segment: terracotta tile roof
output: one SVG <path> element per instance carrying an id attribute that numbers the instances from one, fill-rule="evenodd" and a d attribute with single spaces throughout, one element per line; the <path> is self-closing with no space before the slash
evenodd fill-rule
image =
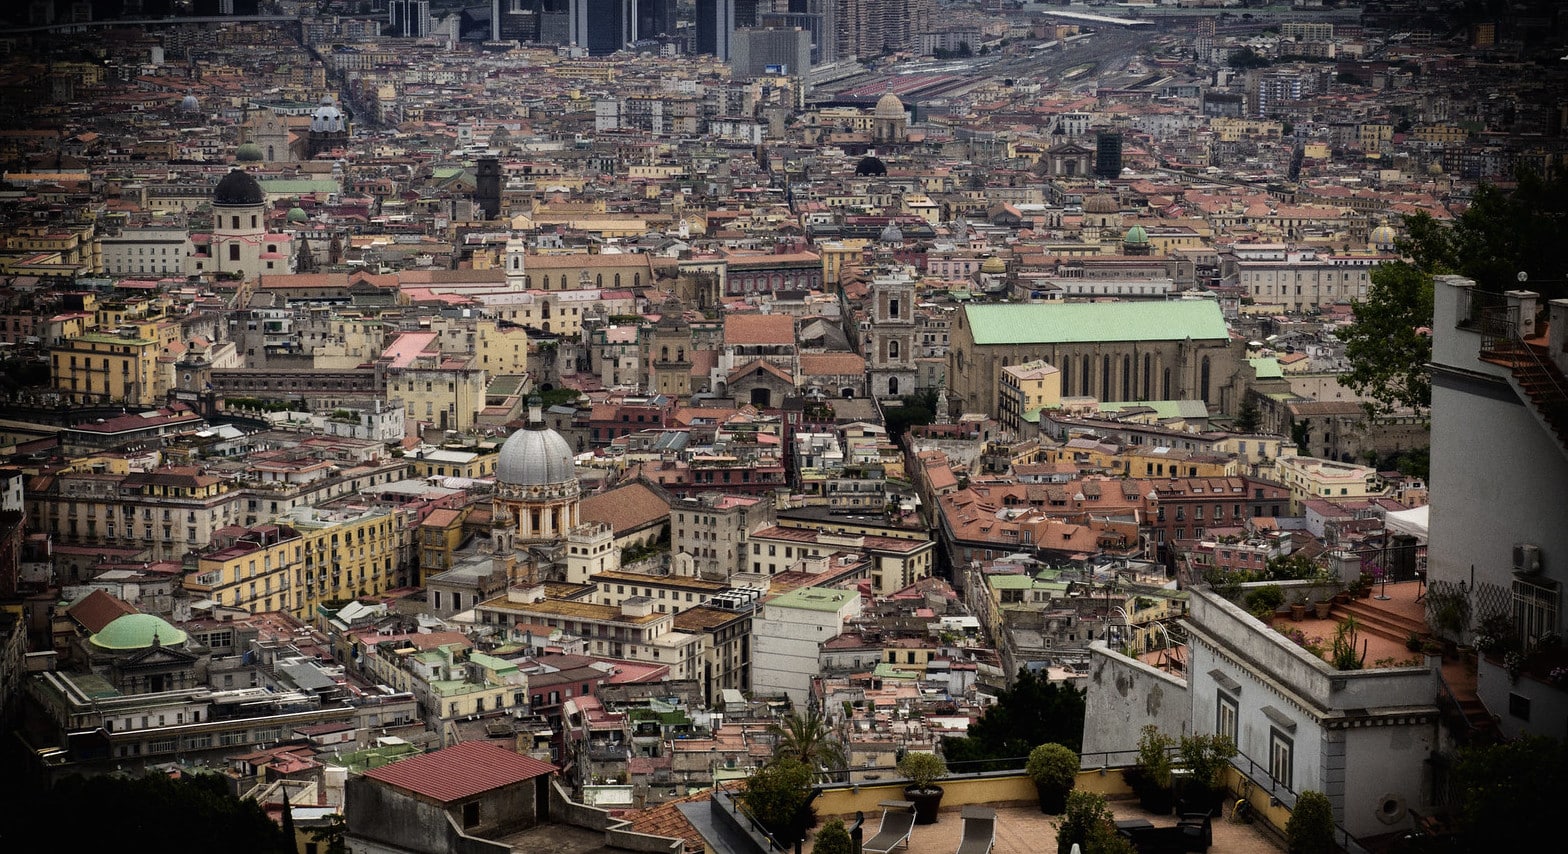
<path id="1" fill-rule="evenodd" d="M 851 353 L 821 353 L 819 354 L 801 354 L 799 358 L 801 373 L 806 376 L 828 376 L 861 374 L 865 373 L 866 363 L 864 357 Z"/>
<path id="2" fill-rule="evenodd" d="M 68 614 L 90 633 L 97 633 L 114 620 L 124 615 L 139 613 L 132 605 L 100 589 L 96 589 L 67 609 Z"/>
<path id="3" fill-rule="evenodd" d="M 660 491 L 646 483 L 635 481 L 584 499 L 580 505 L 580 517 L 583 522 L 598 521 L 608 523 L 617 536 L 669 518 L 669 503 Z"/>
<path id="4" fill-rule="evenodd" d="M 634 815 L 625 816 L 630 822 L 630 829 L 639 833 L 684 840 L 686 852 L 700 852 L 706 850 L 703 837 L 680 810 L 680 805 L 686 803 L 701 803 L 711 800 L 712 792 L 705 791 L 665 802 L 654 807 L 642 810 Z"/>
<path id="5" fill-rule="evenodd" d="M 732 314 L 725 317 L 724 333 L 726 345 L 782 344 L 789 345 L 795 344 L 794 324 L 793 318 L 787 315 Z"/>
<path id="6" fill-rule="evenodd" d="M 758 359 L 734 370 L 726 377 L 729 384 L 734 384 L 742 378 L 754 372 L 770 373 L 787 384 L 792 386 L 796 383 L 793 377 L 777 366 L 765 360 Z"/>
<path id="7" fill-rule="evenodd" d="M 444 803 L 449 803 L 499 788 L 556 772 L 558 768 L 550 763 L 523 755 L 490 742 L 464 742 L 433 752 L 414 756 L 365 772 L 364 776 L 403 790 Z"/>

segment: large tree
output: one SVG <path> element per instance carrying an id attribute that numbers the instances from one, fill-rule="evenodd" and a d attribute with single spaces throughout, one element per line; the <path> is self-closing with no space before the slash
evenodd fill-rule
<path id="1" fill-rule="evenodd" d="M 999 694 L 996 703 L 988 708 L 980 720 L 970 725 L 966 737 L 944 739 L 944 754 L 955 771 L 986 770 L 1004 765 L 1000 760 L 1015 760 L 1026 756 L 1039 744 L 1055 742 L 1077 750 L 1081 747 L 1084 724 L 1086 691 L 1038 677 L 1033 671 L 1023 668 L 1013 686 Z M 962 763 L 975 763 L 978 767 Z"/>
<path id="2" fill-rule="evenodd" d="M 777 739 L 775 756 L 791 758 L 815 770 L 822 771 L 835 771 L 845 767 L 846 761 L 842 742 L 817 710 L 811 709 L 804 716 L 796 712 L 792 712 L 780 721 L 769 726 L 769 730 Z"/>
<path id="3" fill-rule="evenodd" d="M 1433 280 L 1430 274 L 1404 261 L 1383 264 L 1373 270 L 1367 300 L 1353 302 L 1355 321 L 1339 333 L 1352 369 L 1340 378 L 1349 387 L 1370 400 L 1370 409 L 1380 414 L 1406 407 L 1423 414 L 1430 405 L 1431 396 L 1429 363 L 1431 356 L 1430 328 L 1433 309 Z"/>
<path id="4" fill-rule="evenodd" d="M 1343 378 L 1349 387 L 1372 400 L 1371 408 L 1376 414 L 1407 407 L 1423 414 L 1430 403 L 1430 332 L 1433 303 L 1432 275 L 1457 274 L 1473 279 L 1482 291 L 1498 293 L 1518 286 L 1518 273 L 1527 274 L 1527 287 L 1543 291 L 1548 298 L 1563 296 L 1560 248 L 1568 234 L 1568 174 L 1561 171 L 1547 178 L 1521 169 L 1512 191 L 1486 184 L 1477 187 L 1466 210 L 1445 225 L 1423 212 L 1403 217 L 1404 237 L 1396 244 L 1405 262 L 1382 265 L 1373 271 L 1367 301 L 1354 303 L 1355 322 L 1340 334 L 1353 370 Z"/>

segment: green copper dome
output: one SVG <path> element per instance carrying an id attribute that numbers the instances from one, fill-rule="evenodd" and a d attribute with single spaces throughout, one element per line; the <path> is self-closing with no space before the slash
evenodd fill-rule
<path id="1" fill-rule="evenodd" d="M 247 142 L 238 146 L 236 153 L 236 160 L 243 162 L 259 162 L 264 159 L 264 155 L 259 145 L 253 142 Z"/>
<path id="2" fill-rule="evenodd" d="M 1140 225 L 1134 225 L 1127 230 L 1124 239 L 1124 243 L 1131 245 L 1138 245 L 1147 244 L 1149 241 L 1145 228 Z"/>
<path id="3" fill-rule="evenodd" d="M 151 647 L 156 639 L 161 645 L 178 646 L 186 642 L 187 634 L 156 615 L 138 613 L 122 616 L 112 621 L 99 632 L 91 636 L 90 641 L 95 647 L 108 650 L 131 650 Z"/>
<path id="4" fill-rule="evenodd" d="M 288 210 L 286 217 L 286 221 L 290 223 L 302 223 L 308 221 L 308 214 L 304 209 L 298 206 L 294 206 Z"/>

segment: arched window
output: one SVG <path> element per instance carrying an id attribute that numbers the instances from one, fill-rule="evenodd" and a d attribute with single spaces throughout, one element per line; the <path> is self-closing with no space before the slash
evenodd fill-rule
<path id="1" fill-rule="evenodd" d="M 640 287 L 640 273 L 634 273 L 634 278 L 633 283 L 634 287 Z"/>
<path id="2" fill-rule="evenodd" d="M 565 290 L 568 286 L 567 276 L 563 273 L 561 277 L 560 287 Z"/>
<path id="3" fill-rule="evenodd" d="M 1087 396 L 1092 394 L 1092 357 L 1086 354 L 1082 358 L 1081 394 Z"/>
<path id="4" fill-rule="evenodd" d="M 669 357 L 669 349 L 667 345 L 661 347 L 661 355 L 660 357 L 661 361 L 668 361 Z"/>
<path id="5" fill-rule="evenodd" d="M 602 273 L 600 274 L 596 274 L 595 283 L 597 287 L 603 287 L 603 277 Z"/>
<path id="6" fill-rule="evenodd" d="M 897 395 L 899 392 L 899 382 L 897 377 L 889 377 L 887 386 L 889 395 Z"/>
<path id="7" fill-rule="evenodd" d="M 1101 391 L 1100 400 L 1103 401 L 1109 400 L 1111 396 L 1111 362 L 1109 354 L 1102 355 Z"/>
<path id="8" fill-rule="evenodd" d="M 1210 376 L 1211 366 L 1209 356 L 1204 356 L 1201 363 L 1199 397 L 1206 402 L 1210 400 Z"/>
<path id="9" fill-rule="evenodd" d="M 1143 359 L 1142 378 L 1143 382 L 1142 387 L 1142 399 L 1147 400 L 1150 398 L 1151 388 L 1151 354 L 1145 353 Z"/>
<path id="10" fill-rule="evenodd" d="M 1072 359 L 1063 360 L 1061 372 L 1061 387 L 1064 393 L 1070 394 L 1071 384 Z"/>
<path id="11" fill-rule="evenodd" d="M 1171 369 L 1168 367 L 1163 370 L 1163 383 L 1162 400 L 1172 400 L 1171 373 Z"/>
<path id="12" fill-rule="evenodd" d="M 1132 374 L 1132 357 L 1124 354 L 1122 366 L 1121 389 L 1121 400 L 1130 400 L 1132 396 L 1133 379 Z"/>
<path id="13" fill-rule="evenodd" d="M 614 276 L 614 285 L 618 288 L 621 284 L 621 275 L 617 272 Z"/>
<path id="14" fill-rule="evenodd" d="M 896 339 L 887 341 L 887 357 L 890 359 L 896 359 L 900 358 L 900 342 Z"/>

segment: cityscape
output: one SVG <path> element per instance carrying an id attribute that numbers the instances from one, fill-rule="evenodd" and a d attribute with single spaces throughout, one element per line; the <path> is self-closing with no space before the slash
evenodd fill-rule
<path id="1" fill-rule="evenodd" d="M 0 11 L 0 705 L 9 847 L 56 833 L 68 849 L 157 843 L 288 854 L 889 854 L 1433 854 L 1542 849 L 1568 781 L 1568 651 L 1562 641 L 1568 534 L 1568 10 L 1545 0 L 26 0 Z"/>

